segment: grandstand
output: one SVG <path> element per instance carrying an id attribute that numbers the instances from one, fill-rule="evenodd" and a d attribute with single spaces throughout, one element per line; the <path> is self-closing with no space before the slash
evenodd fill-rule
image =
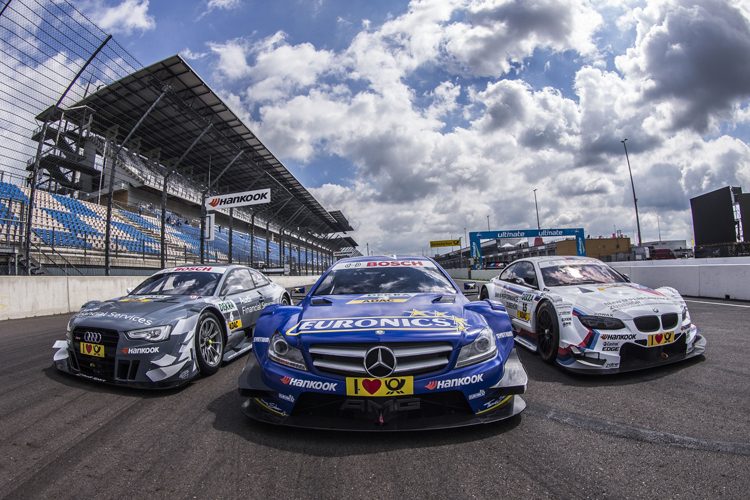
<path id="1" fill-rule="evenodd" d="M 6 4 L 0 16 L 0 29 L 4 29 L 0 62 L 10 86 L 0 92 L 0 118 L 12 125 L 0 139 L 0 255 L 7 264 L 0 273 L 95 274 L 145 273 L 166 265 L 187 262 L 244 262 L 259 268 L 300 274 L 318 273 L 333 261 L 333 252 L 345 250 L 355 253 L 356 242 L 345 234 L 353 229 L 341 211 L 327 211 L 241 121 L 237 115 L 178 54 L 145 68 L 65 0 L 55 2 L 43 10 L 33 0 L 20 0 Z M 204 238 L 205 197 L 262 189 L 271 190 L 269 203 L 214 211 L 217 227 L 212 242 Z M 62 56 L 71 58 L 70 67 L 79 69 L 75 75 L 37 65 L 31 71 L 26 61 Z M 30 31 L 38 37 L 37 44 L 28 44 Z M 1 104 L 16 99 L 18 106 L 6 108 Z"/>

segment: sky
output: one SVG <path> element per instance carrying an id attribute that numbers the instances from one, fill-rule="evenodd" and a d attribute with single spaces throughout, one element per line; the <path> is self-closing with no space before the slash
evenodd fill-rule
<path id="1" fill-rule="evenodd" d="M 625 138 L 637 197 L 643 240 L 693 239 L 689 198 L 729 185 L 750 189 L 750 3 L 737 0 L 674 1 L 554 0 L 423 0 L 419 1 L 319 0 L 74 0 L 73 4 L 146 66 L 179 52 L 327 210 L 342 210 L 355 230 L 351 234 L 362 252 L 430 254 L 430 240 L 458 239 L 470 231 L 536 229 L 535 189 L 541 228 L 583 227 L 591 237 L 610 236 L 617 229 L 634 239 L 636 220 L 623 140 Z"/>

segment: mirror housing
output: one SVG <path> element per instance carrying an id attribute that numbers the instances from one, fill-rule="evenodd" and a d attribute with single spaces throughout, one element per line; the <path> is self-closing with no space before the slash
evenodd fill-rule
<path id="1" fill-rule="evenodd" d="M 479 293 L 476 282 L 464 282 L 464 294 L 467 295 L 473 294 L 477 294 Z"/>
<path id="2" fill-rule="evenodd" d="M 306 287 L 302 286 L 296 286 L 298 287 L 293 287 L 292 294 L 295 295 L 304 295 L 306 292 Z"/>
<path id="3" fill-rule="evenodd" d="M 132 291 L 136 288 L 132 287 L 128 287 L 127 289 L 126 287 L 126 294 L 128 294 L 128 295 L 132 293 Z"/>

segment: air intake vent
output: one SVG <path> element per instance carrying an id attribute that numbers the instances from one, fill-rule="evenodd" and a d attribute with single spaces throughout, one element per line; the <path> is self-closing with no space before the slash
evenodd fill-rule
<path id="1" fill-rule="evenodd" d="M 679 317 L 677 313 L 668 313 L 662 315 L 662 325 L 663 329 L 667 330 L 675 328 L 677 326 Z"/>
<path id="2" fill-rule="evenodd" d="M 646 332 L 654 332 L 659 330 L 661 325 L 658 316 L 644 316 L 642 317 L 634 318 L 634 322 L 639 331 Z"/>

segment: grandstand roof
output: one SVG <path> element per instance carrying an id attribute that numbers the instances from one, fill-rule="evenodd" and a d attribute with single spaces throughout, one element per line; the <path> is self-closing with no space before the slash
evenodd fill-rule
<path id="1" fill-rule="evenodd" d="M 253 206 L 259 216 L 280 226 L 299 227 L 301 233 L 330 234 L 354 230 L 340 211 L 328 212 L 265 146 L 230 108 L 178 54 L 129 75 L 91 94 L 71 107 L 86 106 L 94 110 L 92 132 L 104 136 L 118 125 L 117 140 L 121 142 L 166 88 L 166 94 L 143 122 L 126 147 L 133 152 L 137 148 L 141 155 L 158 150 L 161 165 L 175 164 L 211 123 L 210 128 L 188 153 L 176 169 L 179 174 L 204 188 L 218 176 L 240 151 L 244 152 L 211 189 L 212 195 L 271 188 L 271 204 Z"/>

